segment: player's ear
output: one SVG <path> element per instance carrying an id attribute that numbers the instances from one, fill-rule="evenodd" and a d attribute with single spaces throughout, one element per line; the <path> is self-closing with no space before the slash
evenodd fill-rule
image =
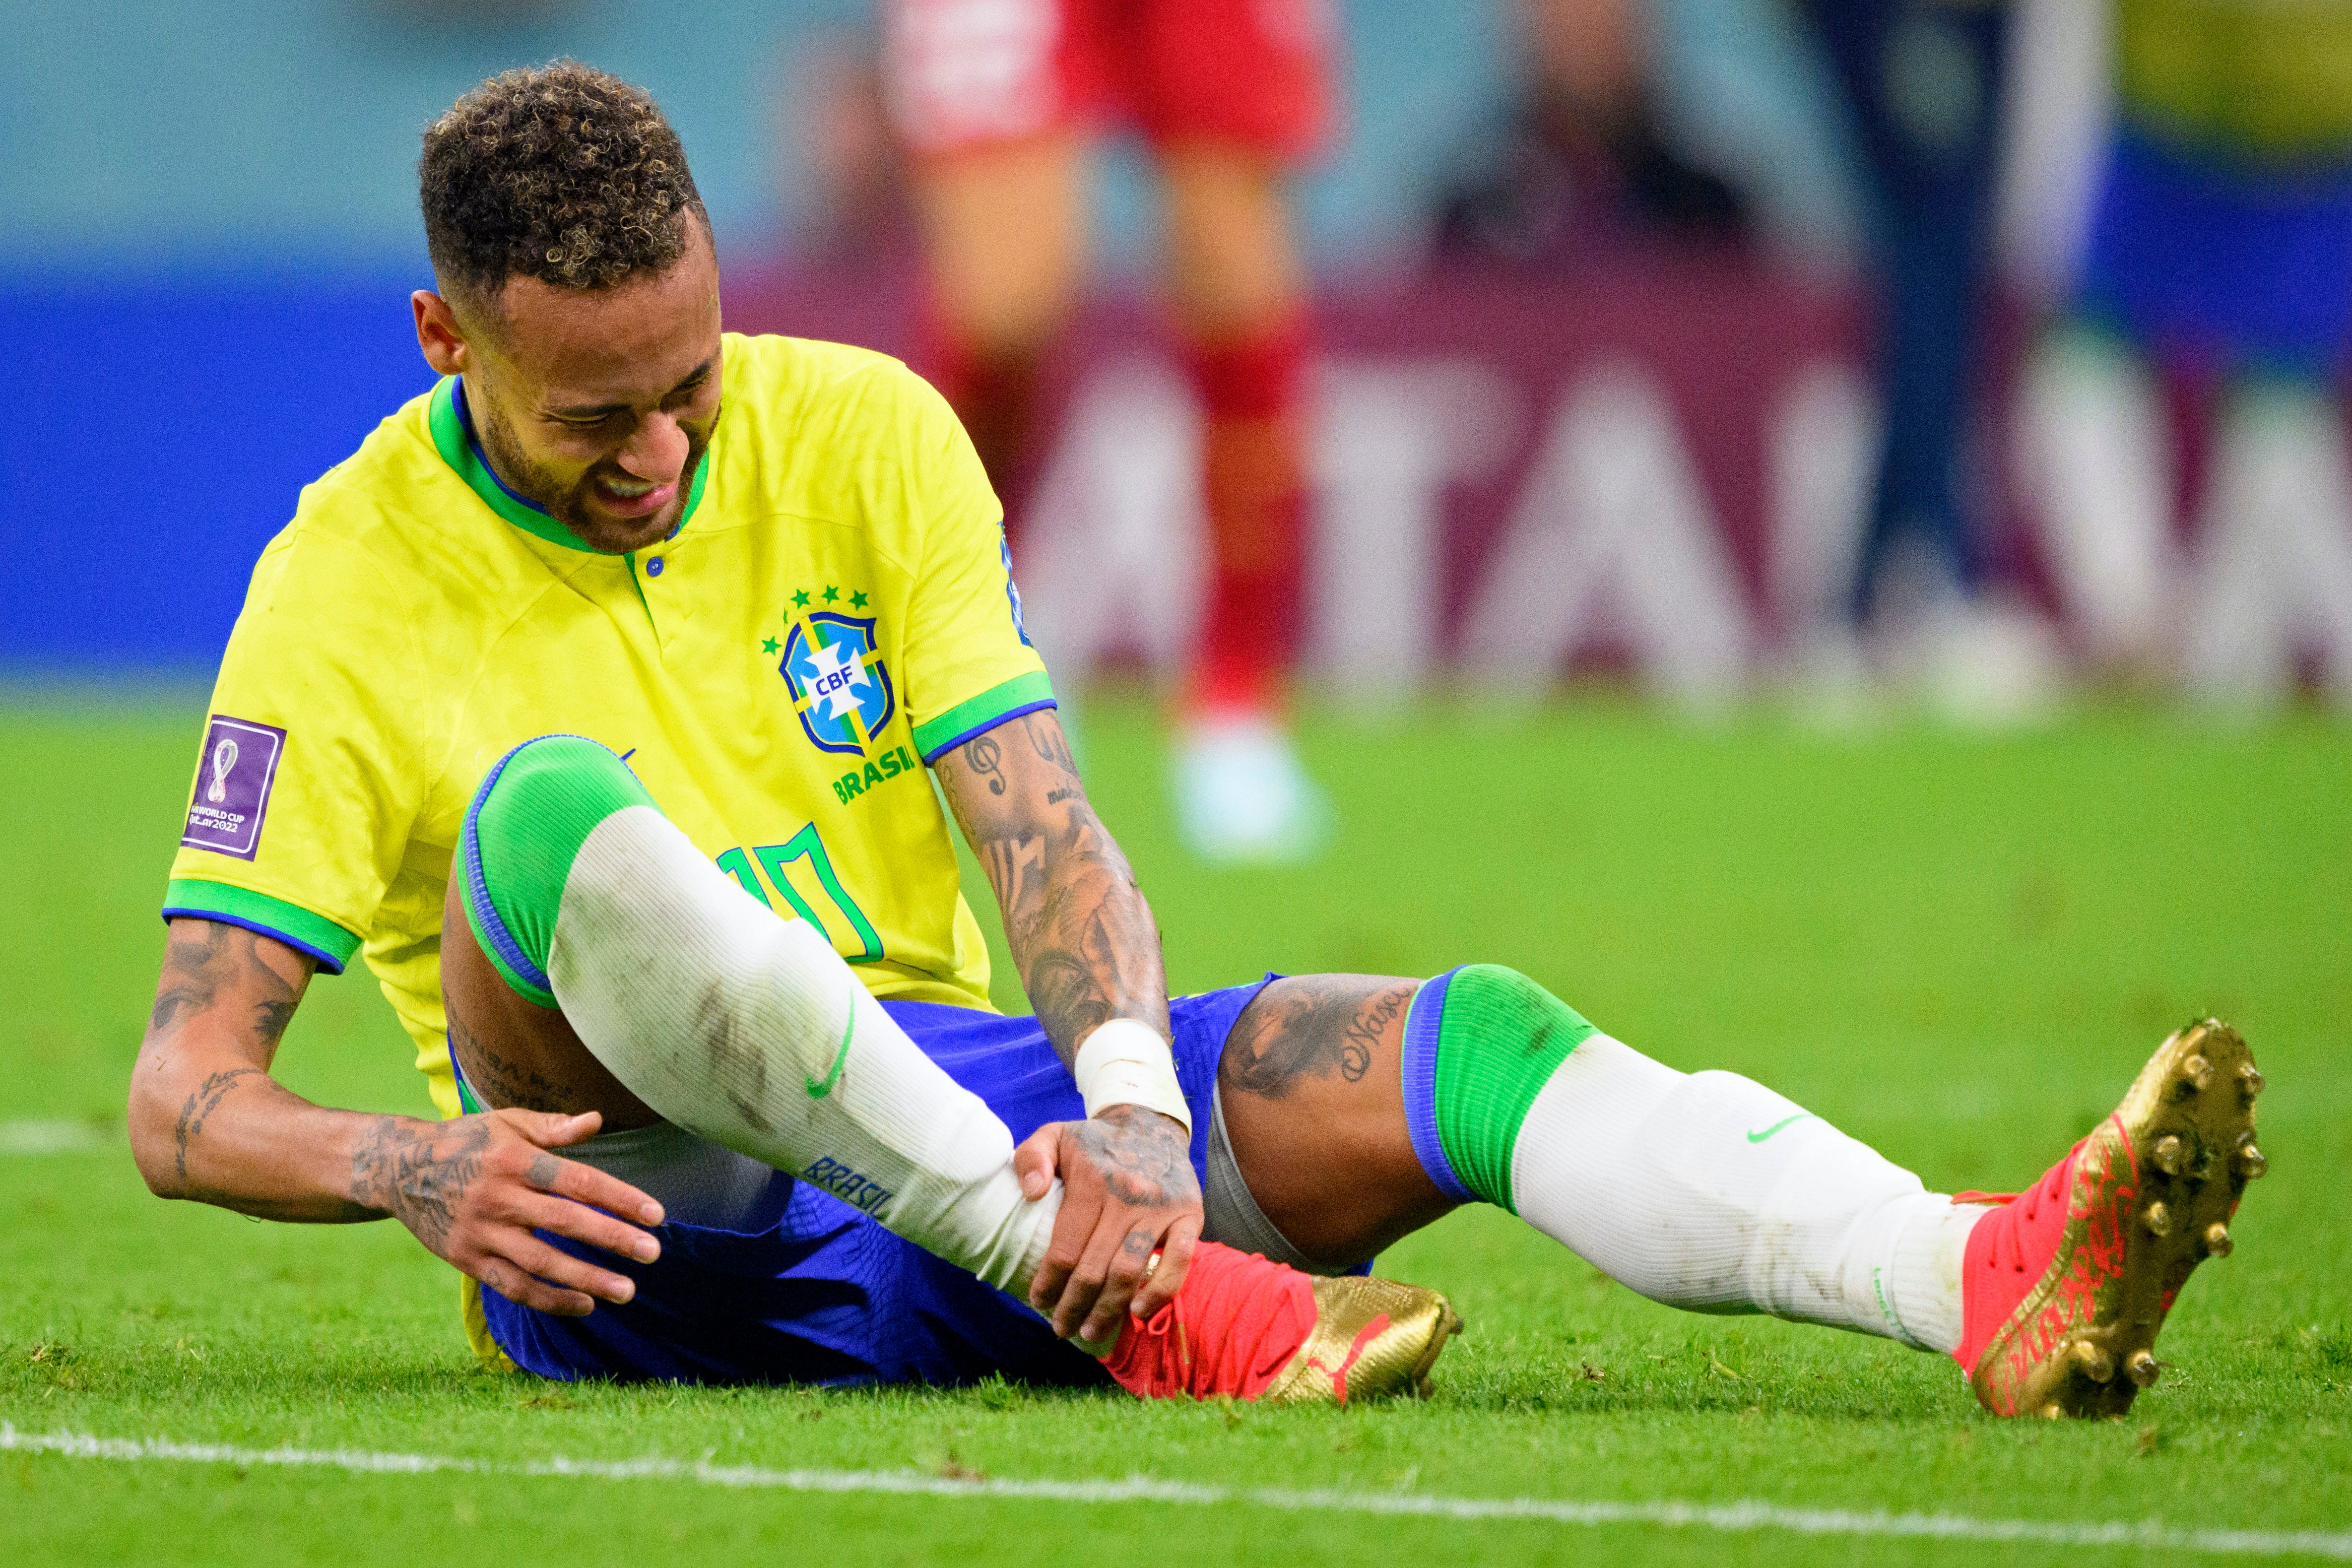
<path id="1" fill-rule="evenodd" d="M 420 289 L 412 292 L 412 306 L 419 346 L 429 365 L 440 375 L 464 374 L 470 356 L 465 333 L 454 310 L 443 296 L 431 290 Z"/>

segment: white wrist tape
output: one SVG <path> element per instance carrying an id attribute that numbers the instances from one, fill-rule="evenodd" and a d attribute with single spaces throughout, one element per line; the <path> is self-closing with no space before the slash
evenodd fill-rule
<path id="1" fill-rule="evenodd" d="M 1083 1041 L 1075 1058 L 1073 1073 L 1089 1119 L 1111 1105 L 1130 1104 L 1154 1110 L 1179 1121 L 1190 1131 L 1193 1119 L 1174 1071 L 1171 1044 L 1155 1028 L 1135 1019 L 1113 1018 L 1094 1028 Z"/>

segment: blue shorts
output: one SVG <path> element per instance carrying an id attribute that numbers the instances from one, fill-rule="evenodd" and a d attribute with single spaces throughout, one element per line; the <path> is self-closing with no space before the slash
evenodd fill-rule
<path id="1" fill-rule="evenodd" d="M 635 1279 L 635 1299 L 575 1319 L 545 1314 L 482 1291 L 489 1331 L 516 1364 L 541 1376 L 766 1384 L 971 1383 L 996 1374 L 1019 1382 L 1087 1385 L 1108 1381 L 1098 1362 L 1057 1338 L 1029 1307 L 892 1234 L 866 1214 L 783 1173 L 773 1174 L 756 1229 L 722 1230 L 673 1222 L 657 1228 L 663 1255 L 646 1266 L 541 1231 L 544 1241 Z M 1016 1143 L 1048 1121 L 1083 1119 L 1086 1110 L 1073 1080 L 1035 1020 L 934 1004 L 884 1002 L 885 1008 L 927 1055 L 1005 1121 Z M 1204 1180 L 1215 1079 L 1227 1033 L 1266 981 L 1171 1001 L 1175 1071 L 1192 1114 L 1192 1163 Z"/>
<path id="2" fill-rule="evenodd" d="M 2352 167 L 2272 174 L 2194 158 L 2126 128 L 2115 139 L 2095 217 L 2077 300 L 2079 312 L 2121 331 L 2147 351 L 2189 355 L 2225 371 L 2260 369 L 2323 377 L 2340 370 L 2352 339 Z"/>

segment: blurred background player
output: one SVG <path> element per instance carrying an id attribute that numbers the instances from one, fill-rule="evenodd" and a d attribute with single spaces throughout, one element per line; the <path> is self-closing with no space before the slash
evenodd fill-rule
<path id="1" fill-rule="evenodd" d="M 2069 313 L 2040 355 L 2021 412 L 2054 565 L 2089 653 L 2111 671 L 2144 678 L 2177 664 L 2188 685 L 2212 696 L 2275 697 L 2293 682 L 2292 648 L 2305 638 L 2341 648 L 2352 633 L 2352 474 L 2347 476 L 2340 394 L 2352 337 L 2352 5 L 2341 0 L 2123 0 L 2108 13 L 2116 115 L 2081 278 Z M 2170 454 L 2156 368 L 2216 390 L 2195 590 L 2173 529 L 2176 485 L 2198 453 Z M 2352 659 L 2337 652 L 2328 683 L 2352 686 Z"/>
<path id="2" fill-rule="evenodd" d="M 1525 53 L 1525 83 L 1505 125 L 1483 129 L 1472 171 L 1440 199 L 1433 246 L 1443 259 L 1482 259 L 1555 271 L 1630 242 L 1651 240 L 1685 247 L 1718 250 L 1742 243 L 1748 228 L 1748 201 L 1729 179 L 1683 145 L 1657 100 L 1653 16 L 1640 0 L 1518 0 L 1513 8 Z"/>
<path id="3" fill-rule="evenodd" d="M 783 246 L 805 269 L 896 277 L 917 247 L 903 160 L 887 112 L 877 48 L 869 34 L 857 28 L 814 27 L 774 73 L 767 107 L 777 161 L 787 173 L 782 199 L 795 216 Z"/>
<path id="4" fill-rule="evenodd" d="M 1994 215 L 2011 31 L 2008 0 L 1805 0 L 1804 6 L 1848 106 L 1864 180 L 1879 314 L 1874 369 L 1883 423 L 1850 608 L 1853 626 L 1867 631 L 1884 673 L 1918 680 L 1943 708 L 1959 716 L 1998 721 L 2028 713 L 2047 694 L 2052 654 L 2039 624 L 1987 594 L 1988 496 L 1971 470 L 1970 433 L 1980 421 L 1983 347 L 1992 271 Z"/>
<path id="5" fill-rule="evenodd" d="M 1033 446 L 1038 358 L 1069 318 L 1085 275 L 1087 247 L 1083 163 L 1088 132 L 1115 119 L 1145 136 L 1163 182 L 1166 219 L 1164 300 L 1203 412 L 1202 485 L 1209 537 L 1205 608 L 1181 697 L 1175 780 L 1180 825 L 1193 849 L 1212 860 L 1295 860 L 1311 856 L 1329 835 L 1328 801 L 1300 766 L 1286 729 L 1286 686 L 1301 616 L 1307 282 L 1292 228 L 1286 177 L 1324 139 L 1331 116 L 1328 6 L 1309 0 L 887 0 L 884 74 L 892 121 L 907 149 L 929 279 L 930 374 L 968 428 L 998 491 L 1016 515 Z"/>

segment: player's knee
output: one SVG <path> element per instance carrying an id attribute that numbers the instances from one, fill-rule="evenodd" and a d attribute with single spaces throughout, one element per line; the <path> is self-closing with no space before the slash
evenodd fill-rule
<path id="1" fill-rule="evenodd" d="M 468 813 L 469 824 L 489 814 L 496 826 L 515 816 L 562 812 L 583 795 L 603 795 L 616 792 L 643 798 L 644 793 L 624 761 L 604 745 L 582 736 L 558 733 L 540 736 L 515 746 L 491 766 L 478 787 Z"/>
<path id="2" fill-rule="evenodd" d="M 1441 1033 L 1486 1061 L 1528 1058 L 1553 1064 L 1595 1030 L 1593 1026 L 1542 984 L 1522 973 L 1503 965 L 1472 964 L 1454 972 L 1444 996 Z"/>
<path id="3" fill-rule="evenodd" d="M 1423 1157 L 1441 1190 L 1514 1207 L 1512 1157 L 1517 1134 L 1531 1105 L 1566 1058 L 1596 1031 L 1595 1027 L 1535 980 L 1507 966 L 1474 963 L 1425 986 L 1406 1037 L 1408 1114 L 1426 1116 L 1444 1152 L 1442 1163 Z M 1419 1021 L 1433 1016 L 1434 1029 Z"/>
<path id="4" fill-rule="evenodd" d="M 467 921 L 478 942 L 511 989 L 542 1005 L 555 1005 L 544 970 L 556 915 L 573 858 L 597 825 L 618 809 L 654 803 L 621 758 L 593 740 L 558 733 L 536 738 L 515 747 L 492 765 L 475 792 L 461 830 L 457 868 Z"/>

